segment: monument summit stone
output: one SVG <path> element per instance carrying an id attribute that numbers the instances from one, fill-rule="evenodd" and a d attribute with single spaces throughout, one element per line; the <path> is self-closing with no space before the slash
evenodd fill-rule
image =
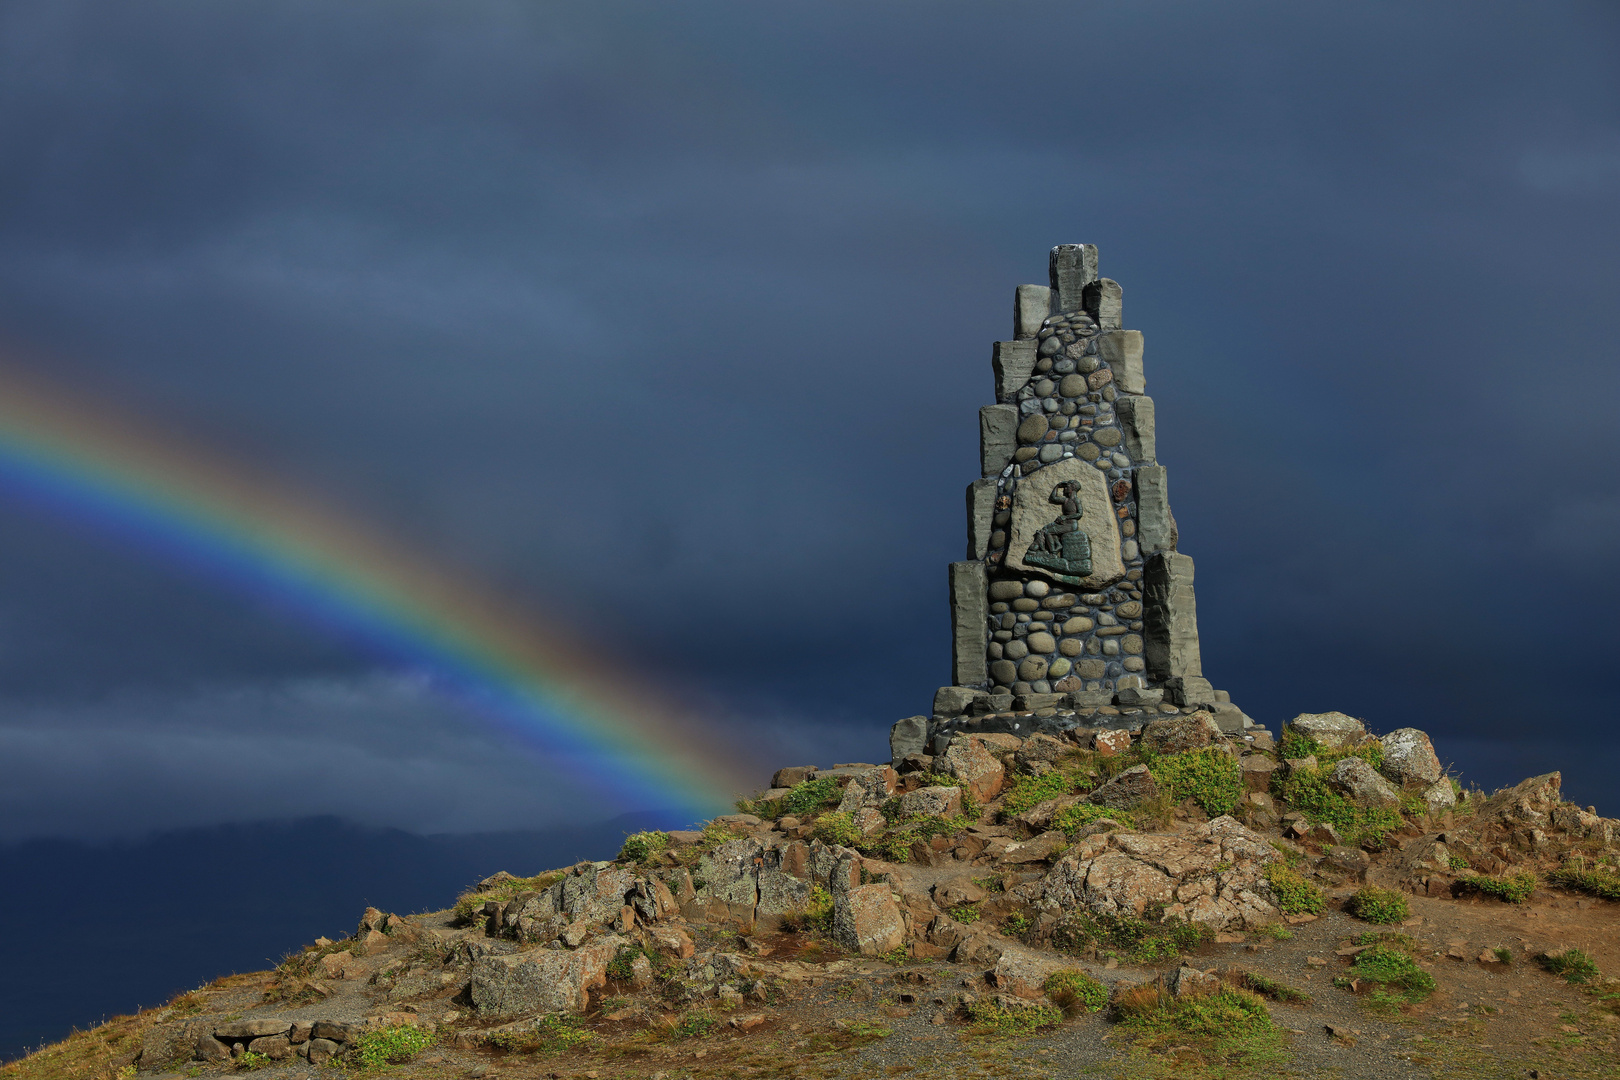
<path id="1" fill-rule="evenodd" d="M 1165 713 L 1205 708 L 1230 732 L 1253 723 L 1204 677 L 1200 658 L 1192 559 L 1178 550 L 1179 535 L 1169 505 L 1166 469 L 1156 461 L 1155 408 L 1146 392 L 1143 334 L 1124 326 L 1121 286 L 1098 274 L 1098 252 L 1093 245 L 1061 245 L 1050 252 L 1048 284 L 1016 287 L 1012 339 L 992 345 L 995 402 L 979 410 L 981 477 L 967 486 L 967 559 L 949 565 L 953 685 L 936 693 L 933 717 L 908 720 L 906 743 L 918 744 L 922 719 L 929 719 L 927 742 L 954 731 L 1086 726 L 1136 726 Z"/>

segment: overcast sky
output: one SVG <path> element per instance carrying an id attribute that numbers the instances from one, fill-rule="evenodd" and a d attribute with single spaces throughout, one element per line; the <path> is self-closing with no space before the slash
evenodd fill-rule
<path id="1" fill-rule="evenodd" d="M 1620 10 L 1611 3 L 617 3 L 84 3 L 44 0 L 0 4 L 0 337 L 35 370 L 220 456 L 266 470 L 570 629 L 616 669 L 711 701 L 716 733 L 770 765 L 884 759 L 890 722 L 922 710 L 949 676 L 945 565 L 964 548 L 963 487 L 977 476 L 977 407 L 991 402 L 990 342 L 1009 336 L 1013 287 L 1043 280 L 1052 244 L 1094 242 L 1141 331 L 1182 550 L 1196 559 L 1206 676 L 1272 729 L 1300 711 L 1346 710 L 1380 730 L 1420 725 L 1467 778 L 1489 787 L 1561 767 L 1571 796 L 1618 814 L 1620 597 Z M 86 835 L 324 813 L 415 830 L 523 829 L 637 808 L 637 797 L 570 811 L 544 761 L 300 618 L 18 502 L 0 501 L 0 837 Z"/>

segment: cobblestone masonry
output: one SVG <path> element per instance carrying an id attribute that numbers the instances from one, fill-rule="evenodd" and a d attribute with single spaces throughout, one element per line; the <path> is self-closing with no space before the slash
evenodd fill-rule
<path id="1" fill-rule="evenodd" d="M 1143 334 L 1123 327 L 1121 286 L 1098 275 L 1097 249 L 1090 245 L 1062 245 L 1051 250 L 1049 286 L 1021 285 L 1015 291 L 1013 340 L 993 343 L 992 356 L 996 403 L 980 410 L 981 477 L 967 487 L 967 559 L 950 565 L 954 686 L 937 694 L 934 721 L 1019 709 L 1046 712 L 1043 727 L 1087 716 L 1106 706 L 1219 706 L 1224 727 L 1253 724 L 1202 676 L 1191 559 L 1178 551 L 1177 529 L 1169 507 L 1166 469 L 1156 461 L 1155 408 L 1146 393 Z"/>

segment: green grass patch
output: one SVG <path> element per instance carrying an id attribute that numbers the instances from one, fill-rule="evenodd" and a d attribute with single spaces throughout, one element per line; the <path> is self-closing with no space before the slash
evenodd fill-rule
<path id="1" fill-rule="evenodd" d="M 622 846 L 617 860 L 644 865 L 667 849 L 670 839 L 669 833 L 662 831 L 644 831 L 628 835 Z"/>
<path id="2" fill-rule="evenodd" d="M 1236 973 L 1238 984 L 1243 988 L 1259 994 L 1272 1000 L 1298 1006 L 1310 1005 L 1313 999 L 1308 993 L 1261 974 L 1244 970 Z"/>
<path id="3" fill-rule="evenodd" d="M 358 1066 L 364 1069 L 408 1063 L 435 1042 L 433 1033 L 422 1028 L 397 1024 L 361 1034 L 356 1042 L 353 1059 Z"/>
<path id="4" fill-rule="evenodd" d="M 952 836 L 966 829 L 974 821 L 966 817 L 913 816 L 890 820 L 890 825 L 880 832 L 858 838 L 853 844 L 862 854 L 892 862 L 909 862 L 912 857 L 912 845 L 919 841 L 928 841 L 937 836 Z M 889 800 L 897 804 L 899 800 Z"/>
<path id="5" fill-rule="evenodd" d="M 947 912 L 952 919 L 960 923 L 969 924 L 977 922 L 981 916 L 978 902 L 960 904 L 949 908 Z"/>
<path id="6" fill-rule="evenodd" d="M 1038 1003 L 1003 1005 L 991 1000 L 979 1000 L 967 1006 L 968 1014 L 980 1034 L 1006 1037 L 1027 1036 L 1042 1028 L 1059 1024 L 1064 1018 L 1063 1011 L 1057 1006 Z"/>
<path id="7" fill-rule="evenodd" d="M 1573 861 L 1548 874 L 1549 882 L 1564 888 L 1582 892 L 1602 899 L 1614 901 L 1620 900 L 1620 874 L 1600 866 L 1587 867 L 1583 861 Z"/>
<path id="8" fill-rule="evenodd" d="M 273 1060 L 268 1054 L 250 1051 L 244 1051 L 242 1055 L 236 1060 L 235 1065 L 239 1070 L 254 1071 L 272 1064 Z"/>
<path id="9" fill-rule="evenodd" d="M 1158 785 L 1168 790 L 1176 803 L 1191 799 L 1211 817 L 1230 814 L 1237 806 L 1245 790 L 1241 769 L 1235 757 L 1223 751 L 1211 748 L 1185 751 L 1174 754 L 1155 757 L 1149 762 L 1149 769 Z"/>
<path id="10" fill-rule="evenodd" d="M 1333 981 L 1337 987 L 1348 989 L 1353 981 L 1373 984 L 1369 997 L 1375 1007 L 1387 1007 L 1420 1002 L 1430 996 L 1436 988 L 1434 977 L 1420 967 L 1410 953 L 1393 945 L 1381 944 L 1369 947 L 1357 955 L 1348 975 L 1340 976 Z"/>
<path id="11" fill-rule="evenodd" d="M 1076 969 L 1056 971 L 1046 979 L 1042 988 L 1047 997 L 1067 1015 L 1095 1012 L 1107 1004 L 1109 995 L 1108 989 L 1087 973 Z"/>
<path id="12" fill-rule="evenodd" d="M 1591 982 L 1598 977 L 1600 973 L 1595 963 L 1589 955 L 1576 947 L 1553 952 L 1540 954 L 1535 958 L 1538 964 L 1551 973 L 1562 977 L 1571 984 L 1582 984 Z"/>
<path id="13" fill-rule="evenodd" d="M 1125 829 L 1133 828 L 1135 824 L 1133 817 L 1129 812 L 1082 802 L 1066 807 L 1055 816 L 1052 823 L 1053 827 L 1064 832 L 1069 839 L 1073 840 L 1086 828 L 1099 820 L 1107 819 L 1119 822 Z"/>
<path id="14" fill-rule="evenodd" d="M 711 1014 L 704 1012 L 690 1012 L 679 1018 L 669 1029 L 670 1038 L 680 1039 L 697 1038 L 709 1034 L 719 1023 L 719 1019 Z"/>
<path id="15" fill-rule="evenodd" d="M 1269 1011 L 1258 995 L 1225 985 L 1206 995 L 1176 999 L 1152 985 L 1123 994 L 1116 1003 L 1123 1029 L 1134 1037 L 1137 1048 L 1173 1056 L 1178 1075 L 1189 1075 L 1182 1070 L 1202 1066 L 1207 1070 L 1190 1073 L 1199 1076 L 1230 1076 L 1233 1070 L 1253 1070 L 1282 1063 L 1286 1052 L 1286 1035 L 1273 1024 Z"/>
<path id="16" fill-rule="evenodd" d="M 526 878 L 512 878 L 484 891 L 471 890 L 461 895 L 454 906 L 453 913 L 457 921 L 463 924 L 470 923 L 486 902 L 493 901 L 504 903 L 525 892 L 537 892 L 550 887 L 567 875 L 567 870 L 556 870 Z M 338 948 L 346 947 L 351 943 L 337 943 Z M 329 947 L 326 951 L 337 951 Z"/>
<path id="17" fill-rule="evenodd" d="M 1079 911 L 1057 925 L 1053 932 L 1053 945 L 1060 950 L 1073 953 L 1092 947 L 1117 954 L 1140 963 L 1155 963 L 1170 959 L 1192 950 L 1212 939 L 1214 933 L 1204 924 L 1178 921 L 1167 923 L 1126 914 L 1101 914 Z"/>
<path id="18" fill-rule="evenodd" d="M 1281 860 L 1276 860 L 1266 864 L 1265 876 L 1277 899 L 1279 908 L 1285 915 L 1320 914 L 1325 908 L 1326 898 L 1319 888 Z"/>
<path id="19" fill-rule="evenodd" d="M 796 784 L 786 795 L 769 803 L 769 816 L 776 819 L 785 816 L 806 817 L 826 807 L 838 805 L 842 798 L 842 790 L 834 777 L 819 777 Z"/>
<path id="20" fill-rule="evenodd" d="M 1279 941 L 1293 940 L 1294 935 L 1293 930 L 1283 923 L 1271 923 L 1254 928 L 1255 934 Z"/>
<path id="21" fill-rule="evenodd" d="M 1536 876 L 1528 871 L 1521 871 L 1510 875 L 1495 877 L 1473 874 L 1461 877 L 1458 882 L 1467 890 L 1494 897 L 1505 902 L 1517 904 L 1525 902 L 1531 898 L 1538 884 Z"/>
<path id="22" fill-rule="evenodd" d="M 1073 793 L 1080 788 L 1080 777 L 1066 771 L 1054 770 L 1040 776 L 1020 775 L 1003 795 L 1001 814 L 1003 820 L 1009 820 L 1039 804 L 1048 800 Z"/>
<path id="23" fill-rule="evenodd" d="M 823 815 L 816 820 L 812 832 L 813 837 L 827 844 L 848 847 L 854 847 L 864 835 L 854 826 L 850 813 L 834 811 Z"/>
<path id="24" fill-rule="evenodd" d="M 1409 917 L 1409 906 L 1406 894 L 1368 884 L 1355 893 L 1346 904 L 1346 912 L 1365 921 L 1380 925 L 1390 925 L 1399 924 Z"/>

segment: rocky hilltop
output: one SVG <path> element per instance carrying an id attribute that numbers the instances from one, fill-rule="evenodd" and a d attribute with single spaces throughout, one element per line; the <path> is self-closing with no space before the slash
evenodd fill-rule
<path id="1" fill-rule="evenodd" d="M 368 910 L 348 940 L 317 940 L 272 971 L 227 977 L 138 1016 L 122 1018 L 5 1067 L 8 1077 L 198 1075 L 244 1072 L 306 1077 L 338 1069 L 392 1069 L 408 1075 L 643 1077 L 904 1073 L 1069 1075 L 1080 1069 L 1232 1075 L 1289 1067 L 1308 1075 L 1614 1075 L 1620 964 L 1620 822 L 1562 801 L 1556 772 L 1486 796 L 1448 778 L 1426 734 L 1407 728 L 1376 737 L 1343 713 L 1298 716 L 1274 742 L 1263 729 L 1227 734 L 1207 711 L 1116 710 L 1118 727 L 1072 727 L 1061 733 L 960 732 L 889 763 L 781 768 L 768 789 L 697 831 L 633 834 L 617 857 L 527 876 L 493 873 L 446 911 L 405 916 Z M 1029 728 L 1058 719 L 1051 710 L 996 717 Z"/>

